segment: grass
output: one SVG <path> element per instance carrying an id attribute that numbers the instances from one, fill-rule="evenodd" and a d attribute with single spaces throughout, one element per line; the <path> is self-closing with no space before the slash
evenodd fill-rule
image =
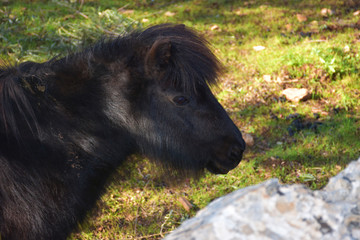
<path id="1" fill-rule="evenodd" d="M 13 63 L 25 61 L 44 61 L 52 57 L 65 54 L 90 44 L 105 35 L 116 35 L 138 28 L 166 22 L 183 23 L 200 31 L 211 43 L 216 54 L 226 66 L 226 72 L 221 78 L 220 88 L 215 90 L 218 98 L 242 132 L 252 134 L 256 144 L 248 148 L 241 164 L 227 175 L 212 175 L 208 173 L 197 181 L 190 179 L 175 186 L 164 180 L 144 158 L 135 155 L 119 170 L 119 174 L 99 203 L 99 207 L 89 214 L 89 220 L 69 239 L 160 239 L 215 198 L 244 187 L 275 177 L 285 184 L 302 183 L 313 189 L 324 187 L 330 177 L 338 173 L 351 161 L 360 157 L 360 60 L 360 16 L 353 13 L 360 8 L 354 1 L 326 1 L 294 0 L 285 2 L 272 0 L 233 1 L 229 0 L 215 1 L 190 0 L 186 1 L 144 0 L 130 1 L 100 0 L 69 1 L 55 0 L 51 1 L 30 0 L 9 2 L 0 7 L 0 63 Z M 312 92 L 311 98 L 305 102 L 294 103 L 286 101 L 280 92 L 287 87 L 306 88 Z M 194 206 L 187 212 L 180 201 L 181 197 L 186 199 Z M 320 12 L 322 8 L 334 9 L 334 15 L 322 16 Z M 298 21 L 296 13 L 307 17 L 306 21 Z M 264 46 L 262 51 L 255 51 L 254 46 Z"/>

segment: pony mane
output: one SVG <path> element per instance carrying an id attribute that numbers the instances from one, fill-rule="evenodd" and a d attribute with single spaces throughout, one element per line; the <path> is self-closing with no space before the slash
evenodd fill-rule
<path id="1" fill-rule="evenodd" d="M 130 65 L 137 65 L 130 63 L 133 61 L 138 63 L 144 60 L 145 55 L 157 41 L 167 40 L 171 46 L 170 54 L 171 54 L 167 67 L 165 71 L 158 80 L 163 86 L 172 86 L 182 91 L 189 92 L 195 92 L 203 86 L 210 85 L 217 85 L 219 75 L 223 69 L 223 67 L 218 59 L 212 52 L 208 41 L 189 28 L 184 25 L 163 24 L 151 27 L 143 31 L 136 30 L 129 34 L 112 39 L 101 41 L 90 50 L 94 53 L 95 58 L 99 57 L 104 60 L 113 61 L 122 57 L 123 55 Z"/>
<path id="2" fill-rule="evenodd" d="M 39 134 L 38 122 L 32 106 L 29 99 L 22 86 L 22 84 L 19 84 L 21 76 L 20 77 L 17 69 L 13 67 L 14 68 L 0 69 L 0 136 L 2 140 L 5 135 L 8 140 L 11 139 L 16 140 L 19 144 L 25 137 L 32 136 L 38 136 Z"/>
<path id="3" fill-rule="evenodd" d="M 140 42 L 144 42 L 152 46 L 158 39 L 167 39 L 171 45 L 171 55 L 168 68 L 163 77 L 160 81 L 165 85 L 169 84 L 184 91 L 197 92 L 198 87 L 209 85 L 217 85 L 217 75 L 221 72 L 222 67 L 219 61 L 210 49 L 208 41 L 184 25 L 162 24 L 150 28 L 138 34 L 137 38 Z"/>

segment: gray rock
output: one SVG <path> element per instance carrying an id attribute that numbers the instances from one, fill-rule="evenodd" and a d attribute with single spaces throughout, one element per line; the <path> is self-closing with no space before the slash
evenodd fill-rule
<path id="1" fill-rule="evenodd" d="M 295 88 L 288 88 L 284 90 L 283 89 L 282 94 L 285 95 L 286 99 L 290 101 L 295 102 L 304 101 L 310 98 L 311 96 L 311 94 L 308 89 L 304 88 L 299 88 L 301 89 Z"/>
<path id="2" fill-rule="evenodd" d="M 296 240 L 312 240 L 316 239 L 331 240 L 338 239 L 351 240 L 360 239 L 360 160 L 350 163 L 348 167 L 336 176 L 331 178 L 327 186 L 322 190 L 312 191 L 301 185 L 281 185 L 276 178 L 257 185 L 238 190 L 214 201 L 205 208 L 197 213 L 195 217 L 186 221 L 177 229 L 166 237 L 165 240 L 215 240 L 268 239 L 285 240 L 289 239 Z"/>
<path id="3" fill-rule="evenodd" d="M 242 135 L 243 138 L 245 142 L 247 147 L 252 147 L 254 144 L 255 143 L 254 140 L 253 136 L 251 134 L 243 132 Z"/>

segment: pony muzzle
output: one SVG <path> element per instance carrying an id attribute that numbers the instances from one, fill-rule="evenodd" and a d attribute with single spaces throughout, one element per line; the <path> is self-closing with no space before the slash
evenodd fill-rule
<path id="1" fill-rule="evenodd" d="M 214 157 L 207 163 L 206 168 L 211 172 L 215 174 L 225 174 L 236 167 L 240 162 L 242 158 L 245 148 L 242 144 L 238 143 L 234 143 L 226 147 L 220 147 L 216 150 L 215 151 Z"/>

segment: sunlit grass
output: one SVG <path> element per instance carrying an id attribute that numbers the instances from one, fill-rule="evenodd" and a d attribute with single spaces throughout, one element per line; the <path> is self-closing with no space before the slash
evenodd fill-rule
<path id="1" fill-rule="evenodd" d="M 302 183 L 314 189 L 322 188 L 331 176 L 335 175 L 349 163 L 360 155 L 360 105 L 359 48 L 360 36 L 356 28 L 358 17 L 353 15 L 354 9 L 340 1 L 291 1 L 291 5 L 280 1 L 227 1 L 204 1 L 200 0 L 186 1 L 139 1 L 96 0 L 82 1 L 71 0 L 33 1 L 16 1 L 0 7 L 0 64 L 27 61 L 45 61 L 57 55 L 65 55 L 95 42 L 105 36 L 109 37 L 124 33 L 136 28 L 167 22 L 182 23 L 194 28 L 207 38 L 215 52 L 226 68 L 225 74 L 221 78 L 220 88 L 215 90 L 218 98 L 240 129 L 254 137 L 255 144 L 247 149 L 244 159 L 238 167 L 225 176 L 207 174 L 199 180 L 187 180 L 178 186 L 167 183 L 147 160 L 137 156 L 119 169 L 119 175 L 99 202 L 99 207 L 89 214 L 89 219 L 70 239 L 160 239 L 214 199 L 238 189 L 275 177 L 285 184 Z M 297 103 L 289 102 L 282 97 L 281 91 L 287 87 L 308 88 L 313 94 L 308 101 Z M 289 130 L 293 121 L 289 116 L 298 113 L 307 123 L 322 122 L 316 130 L 305 128 L 290 135 Z M 336 9 L 336 15 L 327 17 L 321 16 L 320 11 L 323 7 Z M 182 196 L 194 205 L 188 213 L 179 201 Z M 308 19 L 304 22 L 297 21 L 296 14 L 306 15 Z M 260 51 L 254 50 L 257 45 L 265 48 Z"/>

